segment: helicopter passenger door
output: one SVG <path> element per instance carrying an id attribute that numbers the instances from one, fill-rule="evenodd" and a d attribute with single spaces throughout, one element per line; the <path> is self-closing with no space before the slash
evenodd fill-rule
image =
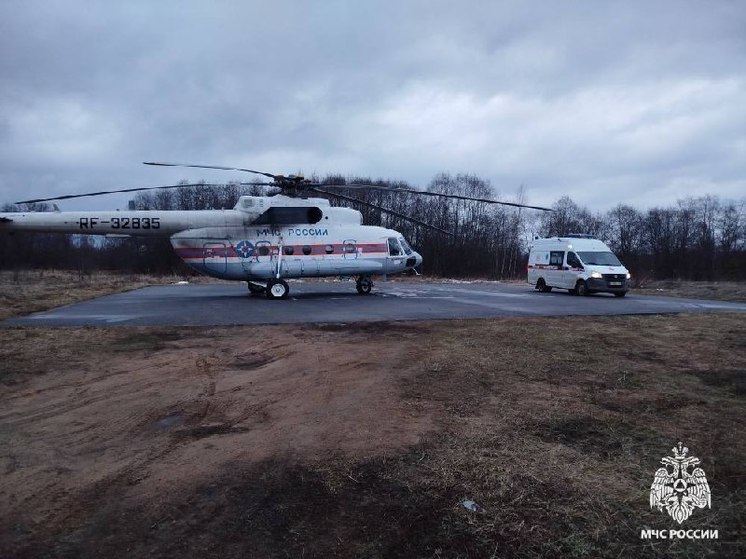
<path id="1" fill-rule="evenodd" d="M 255 242 L 254 253 L 256 257 L 256 262 L 269 262 L 271 259 L 271 245 L 269 241 L 264 240 Z"/>
<path id="2" fill-rule="evenodd" d="M 273 277 L 276 273 L 275 265 L 276 257 L 274 257 L 272 253 L 273 249 L 269 240 L 260 240 L 255 243 L 254 249 L 255 261 L 252 267 L 252 274 L 256 277 Z"/>
<path id="3" fill-rule="evenodd" d="M 203 246 L 203 264 L 205 269 L 217 273 L 225 273 L 227 269 L 227 264 L 226 247 L 224 243 L 205 243 Z"/>

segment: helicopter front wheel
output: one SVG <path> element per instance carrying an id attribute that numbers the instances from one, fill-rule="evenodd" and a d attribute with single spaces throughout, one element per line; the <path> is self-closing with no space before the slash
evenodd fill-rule
<path id="1" fill-rule="evenodd" d="M 273 279 L 268 282 L 266 289 L 267 297 L 270 299 L 286 299 L 289 294 L 289 287 L 287 283 L 283 280 L 279 279 Z"/>
<path id="2" fill-rule="evenodd" d="M 356 283 L 356 288 L 359 294 L 367 295 L 371 292 L 373 285 L 372 280 L 368 277 L 360 276 Z"/>

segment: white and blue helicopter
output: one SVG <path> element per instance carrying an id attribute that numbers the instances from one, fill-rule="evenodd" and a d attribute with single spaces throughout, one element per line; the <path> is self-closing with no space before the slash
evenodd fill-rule
<path id="1" fill-rule="evenodd" d="M 355 276 L 358 294 L 369 294 L 373 286 L 372 276 L 396 274 L 414 269 L 422 263 L 422 258 L 396 230 L 362 224 L 362 213 L 349 208 L 332 206 L 326 198 L 301 197 L 305 194 L 315 193 L 376 208 L 426 227 L 451 234 L 419 220 L 332 190 L 357 188 L 391 190 L 422 195 L 469 200 L 549 211 L 543 207 L 369 184 L 350 184 L 336 185 L 316 183 L 294 175 L 277 175 L 245 168 L 173 163 L 145 162 L 151 165 L 237 171 L 262 175 L 273 180 L 265 183 L 243 183 L 276 187 L 280 193 L 273 196 L 240 196 L 234 208 L 229 210 L 160 210 L 33 212 L 0 213 L 0 232 L 32 232 L 114 236 L 167 236 L 178 256 L 191 267 L 209 276 L 227 280 L 246 281 L 252 294 L 266 293 L 269 299 L 286 299 L 290 293 L 286 279 L 337 276 Z M 135 188 L 21 201 L 17 204 L 47 202 L 81 197 L 164 188 L 178 188 L 191 185 L 164 186 Z"/>

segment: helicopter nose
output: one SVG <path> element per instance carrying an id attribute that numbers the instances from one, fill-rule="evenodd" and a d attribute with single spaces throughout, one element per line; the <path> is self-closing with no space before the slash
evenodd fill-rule
<path id="1" fill-rule="evenodd" d="M 422 263 L 423 259 L 422 257 L 419 253 L 415 252 L 414 251 L 415 263 L 414 267 L 416 267 L 420 265 Z"/>

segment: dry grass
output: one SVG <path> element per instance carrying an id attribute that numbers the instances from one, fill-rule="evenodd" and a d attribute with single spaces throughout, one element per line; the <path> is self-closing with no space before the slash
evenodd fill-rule
<path id="1" fill-rule="evenodd" d="M 5 406 L 0 441 L 3 459 L 0 552 L 3 556 L 306 557 L 516 557 L 745 556 L 744 479 L 746 406 L 746 322 L 743 315 L 719 315 L 487 320 L 427 323 L 179 329 L 150 328 L 88 329 L 13 329 L 4 331 L 0 370 Z M 648 491 L 659 461 L 680 440 L 701 460 L 713 493 L 712 509 L 697 509 L 683 527 L 720 530 L 719 541 L 641 541 L 639 530 L 675 528 L 669 516 L 648 508 Z M 44 402 L 43 393 L 60 399 L 59 409 Z M 475 513 L 460 505 L 466 497 L 479 505 Z"/>
<path id="2" fill-rule="evenodd" d="M 119 274 L 103 272 L 97 272 L 90 274 L 81 274 L 75 271 L 28 270 L 30 271 L 0 271 L 0 320 L 45 310 L 95 297 L 150 285 L 152 278 L 133 274 Z"/>
<path id="3" fill-rule="evenodd" d="M 86 274 L 75 271 L 49 270 L 17 270 L 15 271 L 0 271 L 0 320 L 41 311 L 104 295 L 135 289 L 151 285 L 166 284 L 187 279 L 194 284 L 218 280 L 200 276 L 186 278 L 177 276 L 156 276 L 140 274 L 99 271 Z"/>
<path id="4" fill-rule="evenodd" d="M 669 280 L 651 281 L 643 282 L 633 290 L 634 294 L 668 296 L 702 299 L 709 299 L 740 302 L 746 302 L 746 282 L 721 281 L 717 282 L 697 281 Z"/>

